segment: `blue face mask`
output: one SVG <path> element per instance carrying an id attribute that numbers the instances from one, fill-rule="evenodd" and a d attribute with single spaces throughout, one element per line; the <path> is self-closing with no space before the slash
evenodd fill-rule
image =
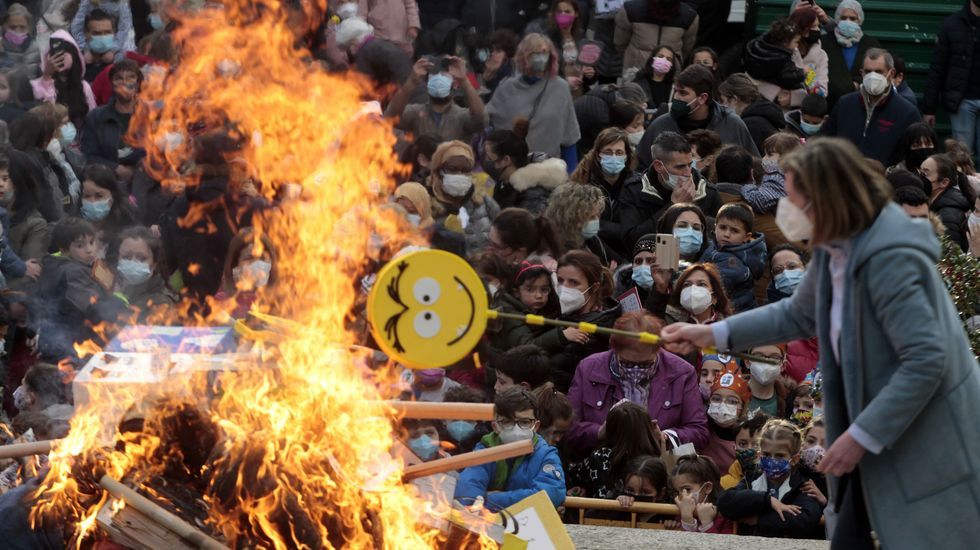
<path id="1" fill-rule="evenodd" d="M 83 200 L 81 205 L 80 212 L 83 218 L 89 221 L 101 221 L 110 213 L 112 205 L 111 199 L 106 199 L 101 201 L 91 201 Z"/>
<path id="2" fill-rule="evenodd" d="M 856 22 L 848 20 L 842 20 L 837 23 L 837 29 L 841 36 L 848 38 L 854 38 L 861 32 L 861 26 Z"/>
<path id="3" fill-rule="evenodd" d="M 73 123 L 67 122 L 59 128 L 60 138 L 63 145 L 66 145 L 74 142 L 77 136 L 77 132 L 76 128 Z"/>
<path id="4" fill-rule="evenodd" d="M 91 37 L 88 41 L 89 49 L 94 53 L 99 54 L 103 54 L 111 50 L 115 49 L 115 38 L 111 35 L 102 35 Z"/>
<path id="5" fill-rule="evenodd" d="M 760 468 L 769 480 L 782 478 L 783 477 L 790 472 L 791 466 L 789 460 L 784 458 L 764 457 L 760 461 Z"/>
<path id="6" fill-rule="evenodd" d="M 438 445 L 432 438 L 427 435 L 423 435 L 409 440 L 408 443 L 409 448 L 421 459 L 425 461 L 431 460 L 436 454 L 438 450 Z"/>
<path id="7" fill-rule="evenodd" d="M 117 271 L 125 284 L 130 285 L 138 285 L 148 280 L 153 273 L 149 265 L 143 262 L 125 259 L 120 259 L 117 265 Z"/>
<path id="8" fill-rule="evenodd" d="M 471 421 L 456 420 L 446 423 L 446 429 L 452 439 L 457 442 L 463 442 L 470 438 L 475 433 L 476 429 L 475 427 L 476 423 Z"/>
<path id="9" fill-rule="evenodd" d="M 600 155 L 600 166 L 605 173 L 611 175 L 617 175 L 625 169 L 626 165 L 626 156 L 608 155 Z"/>
<path id="10" fill-rule="evenodd" d="M 582 229 L 581 233 L 583 238 L 588 239 L 593 238 L 598 235 L 600 228 L 600 222 L 597 218 L 586 222 Z"/>
<path id="11" fill-rule="evenodd" d="M 449 97 L 452 87 L 453 79 L 449 76 L 441 73 L 430 76 L 427 83 L 427 90 L 430 97 L 441 99 Z"/>
<path id="12" fill-rule="evenodd" d="M 157 13 L 151 13 L 148 17 L 149 25 L 150 23 L 151 28 L 155 30 L 159 30 L 163 28 L 164 24 L 161 16 Z"/>
<path id="13" fill-rule="evenodd" d="M 811 124 L 801 120 L 800 127 L 804 134 L 811 136 L 817 134 L 820 130 L 823 124 Z"/>
<path id="14" fill-rule="evenodd" d="M 802 270 L 784 270 L 783 272 L 774 277 L 775 288 L 784 294 L 791 295 L 795 290 L 804 276 L 805 272 Z"/>
<path id="15" fill-rule="evenodd" d="M 678 244 L 680 253 L 685 256 L 690 256 L 696 254 L 700 249 L 703 243 L 703 234 L 693 228 L 675 228 L 673 231 L 674 236 L 678 239 Z"/>
<path id="16" fill-rule="evenodd" d="M 632 279 L 636 284 L 638 286 L 644 289 L 650 289 L 653 285 L 654 281 L 652 275 L 651 267 L 647 265 L 634 265 L 632 269 Z"/>

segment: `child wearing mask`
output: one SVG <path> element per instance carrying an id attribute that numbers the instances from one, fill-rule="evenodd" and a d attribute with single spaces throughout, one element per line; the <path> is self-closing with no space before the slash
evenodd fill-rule
<path id="1" fill-rule="evenodd" d="M 443 433 L 447 434 L 448 440 L 454 446 L 448 451 L 453 455 L 471 451 L 478 442 L 489 430 L 489 423 L 458 419 L 456 420 L 444 420 Z M 477 389 L 462 384 L 446 391 L 443 401 L 455 403 L 487 403 L 487 397 L 485 393 Z"/>
<path id="2" fill-rule="evenodd" d="M 438 426 L 438 420 L 404 420 L 403 426 L 408 436 L 406 443 L 410 450 L 420 459 L 425 462 L 447 457 L 450 455 L 442 449 L 442 438 Z"/>
<path id="3" fill-rule="evenodd" d="M 751 354 L 766 357 L 779 363 L 773 364 L 746 361 L 745 368 L 750 373 L 749 386 L 752 396 L 749 406 L 750 414 L 757 410 L 761 410 L 767 414 L 774 417 L 785 418 L 785 403 L 788 391 L 780 378 L 786 355 L 785 345 L 769 345 L 752 348 Z"/>
<path id="4" fill-rule="evenodd" d="M 730 360 L 712 384 L 707 413 L 709 421 L 709 441 L 701 450 L 701 454 L 710 458 L 721 471 L 727 471 L 736 458 L 735 443 L 738 432 L 737 426 L 745 417 L 751 393 L 746 383 L 739 374 L 740 369 L 736 361 Z"/>
<path id="5" fill-rule="evenodd" d="M 735 443 L 736 453 L 736 459 L 731 465 L 728 471 L 721 479 L 721 488 L 726 490 L 735 487 L 743 480 L 753 481 L 760 473 L 758 461 L 759 450 L 758 445 L 758 434 L 770 417 L 763 412 L 757 412 L 752 416 L 742 421 L 738 426 Z"/>
<path id="6" fill-rule="evenodd" d="M 494 410 L 493 432 L 484 437 L 474 450 L 488 448 L 523 440 L 532 440 L 534 449 L 532 454 L 496 462 L 465 468 L 460 474 L 455 490 L 454 499 L 465 505 L 473 505 L 481 498 L 489 510 L 498 511 L 544 490 L 556 507 L 563 504 L 565 497 L 565 487 L 564 472 L 556 450 L 535 433 L 539 427 L 538 408 L 535 398 L 526 388 L 512 387 L 498 394 L 494 401 Z"/>
<path id="7" fill-rule="evenodd" d="M 448 391 L 461 385 L 447 377 L 445 369 L 439 368 L 431 369 L 406 369 L 403 374 L 403 379 L 408 382 L 411 389 L 411 397 L 418 401 L 433 402 L 443 402 Z"/>
<path id="8" fill-rule="evenodd" d="M 573 423 L 574 417 L 574 411 L 567 396 L 557 390 L 551 382 L 547 382 L 533 391 L 538 403 L 540 420 L 539 433 L 549 445 L 557 446 Z"/>
<path id="9" fill-rule="evenodd" d="M 59 252 L 44 257 L 42 264 L 42 274 L 39 280 L 36 296 L 43 310 L 40 316 L 39 345 L 42 358 L 54 362 L 76 355 L 72 345 L 90 339 L 98 343 L 103 340 L 91 327 L 104 323 L 116 322 L 129 312 L 127 306 L 99 281 L 93 268 L 97 262 L 96 230 L 90 223 L 79 218 L 70 217 L 63 220 L 54 227 L 51 246 Z"/>
<path id="10" fill-rule="evenodd" d="M 542 348 L 532 344 L 517 346 L 508 350 L 493 361 L 494 371 L 497 376 L 493 391 L 498 392 L 513 386 L 520 386 L 533 391 L 548 382 L 550 367 L 548 355 Z"/>
<path id="11" fill-rule="evenodd" d="M 559 302 L 553 283 L 552 271 L 536 258 L 530 258 L 522 263 L 512 283 L 506 285 L 502 292 L 497 292 L 494 298 L 494 307 L 504 312 L 523 314 L 534 314 L 553 318 L 559 314 Z M 499 330 L 494 333 L 490 344 L 498 350 L 509 350 L 522 345 L 533 344 L 550 353 L 560 350 L 571 341 L 580 342 L 587 340 L 584 333 L 576 328 L 534 327 L 522 321 L 505 319 L 499 322 Z"/>
<path id="12" fill-rule="evenodd" d="M 816 417 L 803 430 L 803 442 L 799 467 L 799 471 L 807 480 L 802 487 L 803 491 L 819 503 L 822 509 L 828 504 L 827 491 L 827 484 L 825 475 L 817 471 L 817 467 L 825 454 L 825 430 L 823 417 Z"/>
<path id="13" fill-rule="evenodd" d="M 814 417 L 813 413 L 814 401 L 811 395 L 812 387 L 812 383 L 805 382 L 794 388 L 790 395 L 792 396 L 792 413 L 789 417 L 790 421 L 802 430 L 807 428 L 810 424 Z"/>
<path id="14" fill-rule="evenodd" d="M 659 435 L 655 433 L 648 411 L 643 407 L 623 399 L 612 407 L 608 414 L 605 424 L 605 443 L 589 455 L 584 461 L 569 466 L 569 480 L 577 497 L 610 499 L 623 492 L 624 488 L 620 484 L 625 480 L 624 469 L 631 459 L 642 455 L 660 456 L 661 450 Z"/>
<path id="15" fill-rule="evenodd" d="M 691 455 L 680 458 L 674 470 L 671 480 L 672 487 L 677 494 L 675 501 L 680 511 L 679 526 L 683 531 L 722 534 L 731 534 L 735 532 L 733 522 L 720 513 L 716 503 L 721 493 L 718 467 L 709 456 Z"/>
<path id="16" fill-rule="evenodd" d="M 736 312 L 745 311 L 756 307 L 754 293 L 755 281 L 761 277 L 766 266 L 767 256 L 765 239 L 763 235 L 753 233 L 754 218 L 751 209 L 744 204 L 730 203 L 725 205 L 718 211 L 715 228 L 715 239 L 701 257 L 700 261 L 712 263 L 717 266 L 721 273 L 726 291 Z"/>
<path id="17" fill-rule="evenodd" d="M 761 469 L 764 474 L 751 482 L 743 479 L 738 486 L 723 493 L 717 502 L 720 514 L 740 522 L 740 534 L 778 538 L 807 538 L 819 523 L 822 514 L 820 504 L 804 492 L 802 487 L 806 480 L 797 470 L 802 444 L 802 434 L 796 426 L 782 419 L 772 419 L 767 422 L 760 433 Z"/>
<path id="18" fill-rule="evenodd" d="M 818 134 L 829 114 L 829 109 L 826 97 L 816 94 L 808 94 L 803 100 L 799 109 L 786 112 L 785 118 L 787 125 L 787 130 L 791 130 L 801 138 L 809 138 Z"/>

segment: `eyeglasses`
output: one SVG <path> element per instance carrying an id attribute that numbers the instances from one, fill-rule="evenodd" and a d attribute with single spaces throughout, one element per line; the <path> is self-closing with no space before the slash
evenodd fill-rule
<path id="1" fill-rule="evenodd" d="M 523 429 L 531 429 L 538 420 L 534 418 L 506 419 L 502 418 L 497 418 L 495 421 L 500 428 L 505 429 L 511 429 L 516 425 Z"/>
<path id="2" fill-rule="evenodd" d="M 772 271 L 774 275 L 778 275 L 782 273 L 786 270 L 796 270 L 803 269 L 803 264 L 798 262 L 789 262 L 782 266 L 774 266 Z"/>
<path id="3" fill-rule="evenodd" d="M 741 404 L 741 400 L 734 396 L 730 396 L 723 398 L 721 395 L 715 394 L 710 397 L 710 403 L 722 403 L 736 407 L 739 407 Z"/>

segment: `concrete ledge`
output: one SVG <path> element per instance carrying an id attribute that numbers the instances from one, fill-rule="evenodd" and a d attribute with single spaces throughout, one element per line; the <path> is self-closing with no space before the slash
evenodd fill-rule
<path id="1" fill-rule="evenodd" d="M 656 547 L 660 548 L 702 550 L 757 550 L 761 549 L 788 550 L 829 550 L 829 541 L 813 540 L 775 539 L 745 536 L 723 535 L 657 530 L 575 525 L 566 525 L 567 530 L 578 550 L 599 549 L 637 550 Z"/>

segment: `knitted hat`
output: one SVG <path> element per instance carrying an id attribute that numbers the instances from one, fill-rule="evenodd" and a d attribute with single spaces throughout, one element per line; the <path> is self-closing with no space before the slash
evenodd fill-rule
<path id="1" fill-rule="evenodd" d="M 713 384 L 710 390 L 712 394 L 720 389 L 728 389 L 733 391 L 741 398 L 743 405 L 748 403 L 751 398 L 751 391 L 748 385 L 741 376 L 739 371 L 739 367 L 734 360 L 730 360 L 727 364 L 725 364 L 722 371 Z"/>
<path id="2" fill-rule="evenodd" d="M 656 249 L 656 239 L 657 235 L 653 233 L 643 235 L 639 238 L 634 246 L 632 256 L 634 257 L 641 252 L 646 252 L 655 253 Z"/>
<path id="3" fill-rule="evenodd" d="M 865 19 L 865 16 L 862 5 L 856 0 L 841 0 L 836 9 L 834 17 L 835 21 L 840 21 L 841 14 L 843 10 L 848 9 L 854 10 L 858 16 L 858 23 L 862 26 Z"/>

